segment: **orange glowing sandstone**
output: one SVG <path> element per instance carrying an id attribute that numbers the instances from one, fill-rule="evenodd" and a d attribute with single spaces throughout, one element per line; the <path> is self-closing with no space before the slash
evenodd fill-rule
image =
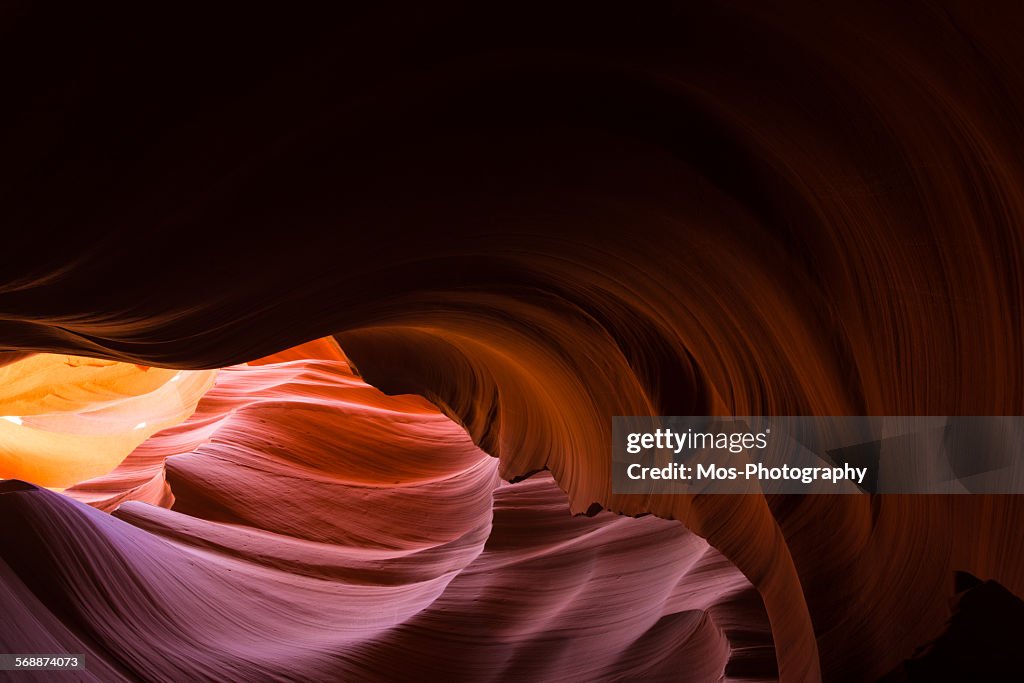
<path id="1" fill-rule="evenodd" d="M 193 413 L 200 398 L 213 385 L 217 371 L 182 371 L 146 367 L 127 363 L 56 354 L 36 354 L 0 367 L 0 479 L 20 479 L 48 487 L 65 488 L 81 481 L 108 473 L 116 467 L 140 444 L 156 432 L 184 421 Z"/>

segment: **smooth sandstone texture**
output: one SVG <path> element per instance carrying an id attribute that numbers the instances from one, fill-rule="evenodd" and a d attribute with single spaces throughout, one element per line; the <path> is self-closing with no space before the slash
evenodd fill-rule
<path id="1" fill-rule="evenodd" d="M 280 354 L 284 358 L 318 353 L 320 359 L 265 359 L 257 365 L 225 368 L 190 420 L 154 435 L 112 473 L 68 490 L 66 498 L 17 482 L 0 482 L 0 577 L 0 611 L 13 616 L 0 624 L 0 649 L 22 652 L 48 648 L 87 653 L 88 680 L 245 680 L 298 677 L 308 680 L 403 679 L 446 676 L 455 680 L 589 680 L 618 677 L 701 681 L 726 675 L 742 680 L 775 676 L 774 652 L 764 607 L 747 579 L 706 542 L 672 521 L 601 514 L 593 518 L 571 516 L 565 495 L 545 473 L 515 485 L 499 480 L 496 460 L 479 450 L 460 427 L 418 396 L 385 396 L 355 377 L 332 339 Z M 112 517 L 68 498 L 108 510 L 117 505 Z"/>
<path id="2" fill-rule="evenodd" d="M 232 366 L 334 334 L 367 382 L 390 393 L 422 395 L 464 427 L 507 482 L 547 469 L 572 512 L 655 513 L 705 538 L 756 587 L 767 611 L 783 681 L 875 680 L 943 630 L 957 569 L 1024 594 L 1024 503 L 1017 497 L 969 497 L 628 499 L 610 495 L 609 417 L 632 414 L 1000 415 L 1024 412 L 1024 233 L 1024 77 L 1020 3 L 784 3 L 738 2 L 616 8 L 445 3 L 404 13 L 382 6 L 290 19 L 277 10 L 148 16 L 141 10 L 21 8 L 7 11 L 0 56 L 8 105 L 0 110 L 0 224 L 5 225 L 0 261 L 0 365 L 32 350 L 191 370 Z M 259 514 L 260 525 L 318 533 L 289 511 L 289 495 L 314 495 L 304 479 L 324 476 L 318 455 L 282 465 L 289 445 L 267 440 L 277 487 L 272 512 L 245 498 L 226 459 L 197 472 L 190 457 L 170 458 L 166 491 L 158 459 L 177 449 L 143 445 L 150 464 L 124 476 L 147 500 L 180 503 L 227 521 Z M 125 489 L 108 478 L 87 492 L 108 507 Z M 177 433 L 187 454 L 212 438 L 216 417 L 207 435 Z M 595 607 L 584 621 L 615 624 L 622 616 Z M 242 429 L 246 449 L 269 427 L 257 422 Z M 529 652 L 508 648 L 503 661 L 523 660 Z M 13 494 L 16 499 L 52 500 L 36 492 Z"/>

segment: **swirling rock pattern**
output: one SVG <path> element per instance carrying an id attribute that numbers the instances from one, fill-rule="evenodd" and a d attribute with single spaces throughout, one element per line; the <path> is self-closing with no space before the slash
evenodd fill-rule
<path id="1" fill-rule="evenodd" d="M 0 647 L 11 652 L 63 651 L 87 653 L 89 680 L 405 679 L 441 675 L 458 680 L 587 680 L 604 677 L 702 681 L 710 678 L 763 679 L 774 675 L 774 653 L 764 608 L 748 580 L 706 542 L 671 521 L 601 515 L 592 519 L 570 516 L 566 498 L 548 475 L 510 486 L 497 477 L 497 461 L 478 449 L 461 428 L 419 397 L 383 395 L 355 377 L 334 344 L 321 342 L 330 357 L 224 369 L 190 421 L 154 436 L 112 474 L 68 490 L 66 498 L 17 482 L 1 483 L 0 565 L 5 586 L 0 609 L 16 617 L 0 626 Z M 137 483 L 164 459 L 174 503 L 166 490 Z M 118 502 L 112 517 L 69 500 L 80 497 L 106 509 Z M 601 614 L 606 608 L 621 616 L 611 621 Z"/>
<path id="2" fill-rule="evenodd" d="M 1015 4 L 861 2 L 847 9 L 816 3 L 662 4 L 623 11 L 450 3 L 404 12 L 373 8 L 294 20 L 258 11 L 151 20 L 136 13 L 21 7 L 4 10 L 5 96 L 0 173 L 5 234 L 0 302 L 0 363 L 8 365 L 27 350 L 80 355 L 174 369 L 224 368 L 333 334 L 370 384 L 392 394 L 420 394 L 465 428 L 477 448 L 498 458 L 496 477 L 510 482 L 547 469 L 573 512 L 655 513 L 703 537 L 751 582 L 764 602 L 782 680 L 872 679 L 891 671 L 944 628 L 956 569 L 1024 594 L 1023 503 L 1014 497 L 740 498 L 613 497 L 608 476 L 609 417 L 619 414 L 1019 414 L 1024 406 L 1021 149 L 1024 115 L 1022 8 Z M 282 444 L 256 444 L 264 425 L 222 435 L 229 455 L 207 463 L 216 417 L 196 443 L 168 460 L 166 490 L 156 441 L 136 473 L 79 491 L 108 509 L 131 497 L 166 505 L 173 495 L 189 516 L 319 542 L 350 542 L 336 523 L 318 532 L 286 512 L 290 495 L 320 505 L 305 477 L 349 490 L 313 452 L 292 463 Z M 266 453 L 265 475 L 284 491 L 269 510 L 233 481 L 253 451 Z M 722 646 L 709 637 L 701 649 L 720 664 Z M 66 500 L 15 490 L 8 500 Z"/>

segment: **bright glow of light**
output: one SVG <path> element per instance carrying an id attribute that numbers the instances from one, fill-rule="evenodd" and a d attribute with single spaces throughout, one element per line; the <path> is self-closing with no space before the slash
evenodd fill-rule
<path id="1" fill-rule="evenodd" d="M 21 417 L 15 416 L 0 416 L 0 419 L 6 420 L 13 423 L 20 426 L 23 422 Z"/>
<path id="2" fill-rule="evenodd" d="M 173 382 L 175 382 L 179 380 L 180 380 L 182 372 L 179 372 L 168 381 Z"/>
<path id="3" fill-rule="evenodd" d="M 139 423 L 133 428 L 136 429 L 141 429 L 146 427 L 148 423 L 144 421 Z"/>

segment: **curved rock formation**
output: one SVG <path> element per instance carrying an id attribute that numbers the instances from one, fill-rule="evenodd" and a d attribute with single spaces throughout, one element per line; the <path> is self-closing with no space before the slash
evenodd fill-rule
<path id="1" fill-rule="evenodd" d="M 388 392 L 421 394 L 467 430 L 474 444 L 498 459 L 496 477 L 511 482 L 546 468 L 573 512 L 655 513 L 703 537 L 754 585 L 765 604 L 783 680 L 872 679 L 888 672 L 943 629 L 955 569 L 1024 593 L 1023 504 L 1013 497 L 627 498 L 610 494 L 609 417 L 619 414 L 1020 414 L 1024 401 L 1022 143 L 1021 8 L 961 3 L 862 3 L 842 9 L 804 1 L 777 7 L 741 2 L 618 9 L 447 4 L 407 12 L 370 8 L 291 19 L 258 10 L 150 20 L 131 11 L 9 9 L 0 46 L 9 106 L 1 114 L 4 246 L 0 306 L 0 365 L 26 350 L 81 355 L 178 370 L 228 367 L 333 334 L 369 383 Z M 204 437 L 171 431 L 194 456 L 169 458 L 170 494 L 159 480 L 159 460 L 178 446 L 143 445 L 150 459 L 134 474 L 80 491 L 107 509 L 130 497 L 167 504 L 172 493 L 188 514 L 283 534 L 300 533 L 287 496 L 308 500 L 329 464 L 310 452 L 294 463 L 268 443 L 267 477 L 288 492 L 265 510 L 232 483 L 264 425 L 236 433 L 212 423 Z M 127 528 L 38 491 L 16 491 L 2 497 L 117 529 Z M 216 431 L 246 444 L 241 453 L 207 462 L 203 454 Z M 694 626 L 711 662 L 722 663 L 723 641 Z M 324 538 L 341 542 L 342 530 L 328 524 Z M 374 477 L 373 465 L 359 462 L 358 477 Z"/>
<path id="2" fill-rule="evenodd" d="M 112 517 L 40 489 L 14 481 L 0 483 L 0 574 L 4 578 L 0 609 L 13 617 L 0 625 L 0 650 L 22 652 L 50 650 L 85 653 L 90 680 L 397 679 L 441 675 L 458 680 L 641 678 L 652 680 L 763 679 L 774 675 L 774 652 L 764 608 L 750 583 L 720 554 L 676 523 L 655 518 L 573 517 L 550 475 L 509 486 L 497 478 L 497 461 L 475 447 L 463 430 L 418 396 L 387 397 L 354 377 L 334 344 L 321 342 L 328 358 L 225 368 L 188 423 L 158 433 L 110 475 L 68 490 L 68 496 L 116 509 Z M 173 498 L 148 480 L 164 460 Z"/>

